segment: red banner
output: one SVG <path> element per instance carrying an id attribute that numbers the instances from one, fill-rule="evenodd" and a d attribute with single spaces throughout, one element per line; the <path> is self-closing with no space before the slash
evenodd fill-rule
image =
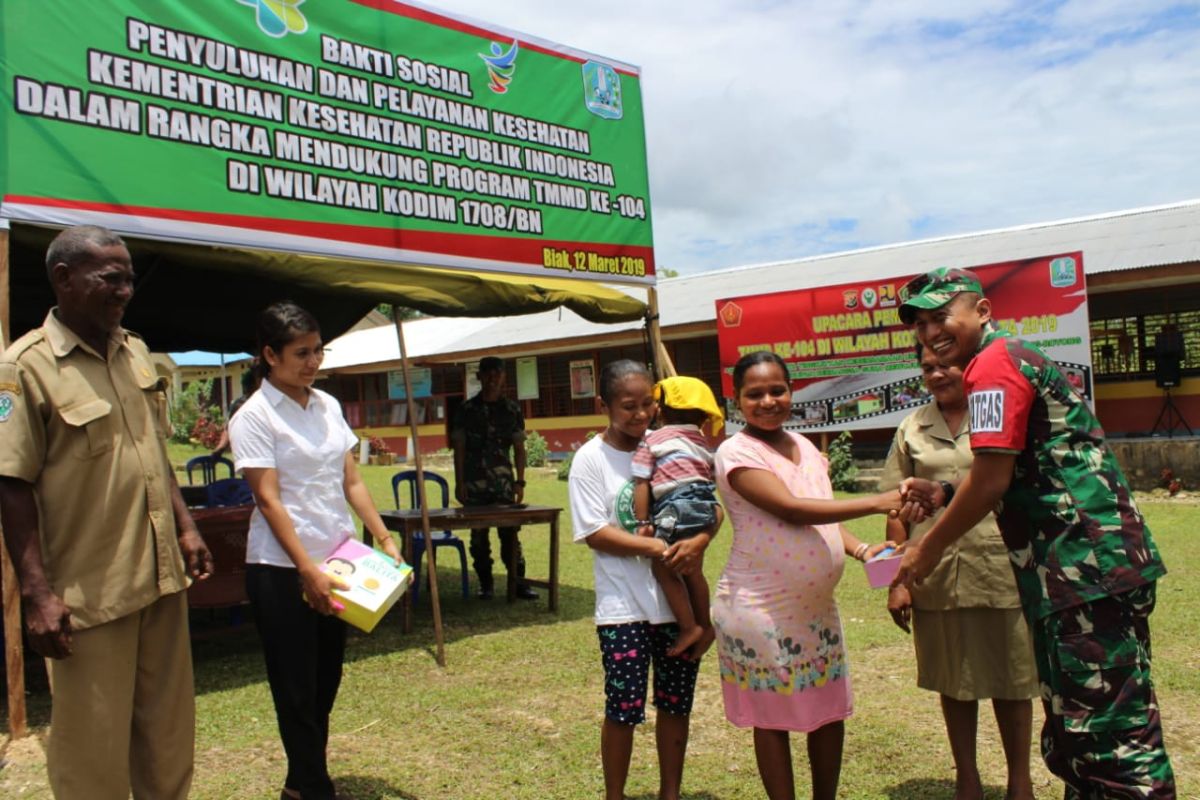
<path id="1" fill-rule="evenodd" d="M 716 304 L 723 393 L 732 398 L 732 367 L 744 353 L 772 349 L 788 363 L 793 392 L 793 426 L 817 430 L 886 428 L 893 427 L 914 408 L 928 400 L 915 359 L 913 334 L 897 315 L 907 277 L 717 300 Z M 1060 363 L 1085 397 L 1091 400 L 1091 367 L 1085 282 L 1081 252 L 969 268 L 979 277 L 998 325 L 1038 345 Z"/>

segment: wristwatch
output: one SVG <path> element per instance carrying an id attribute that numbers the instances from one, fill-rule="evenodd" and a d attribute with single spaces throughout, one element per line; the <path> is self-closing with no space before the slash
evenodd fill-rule
<path id="1" fill-rule="evenodd" d="M 949 482 L 944 480 L 938 481 L 944 493 L 944 500 L 943 507 L 947 507 L 950 503 L 955 493 L 955 487 Z"/>

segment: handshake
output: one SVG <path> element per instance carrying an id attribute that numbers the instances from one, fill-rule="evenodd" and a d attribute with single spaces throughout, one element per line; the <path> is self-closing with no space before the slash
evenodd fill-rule
<path id="1" fill-rule="evenodd" d="M 935 481 L 913 477 L 902 480 L 897 490 L 903 503 L 896 516 L 902 521 L 910 523 L 919 523 L 930 517 L 935 511 L 948 505 L 954 494 L 954 486 L 947 481 Z"/>
<path id="2" fill-rule="evenodd" d="M 937 509 L 947 506 L 955 491 L 950 483 L 945 481 L 934 481 L 914 477 L 903 480 L 897 489 L 876 496 L 882 506 L 878 509 L 890 518 L 913 524 L 922 522 L 930 517 Z"/>
<path id="3" fill-rule="evenodd" d="M 885 513 L 889 518 L 911 524 L 921 523 L 931 517 L 935 511 L 948 505 L 955 494 L 955 487 L 947 481 L 936 481 L 912 477 L 903 480 L 897 488 L 874 497 L 875 513 Z M 922 581 L 936 565 L 941 553 L 941 547 L 927 545 L 923 542 L 906 542 L 898 549 L 902 556 L 897 572 L 890 584 L 894 587 L 902 585 L 910 587 Z"/>

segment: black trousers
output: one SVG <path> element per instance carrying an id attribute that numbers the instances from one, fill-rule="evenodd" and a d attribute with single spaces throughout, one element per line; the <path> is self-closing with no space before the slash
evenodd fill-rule
<path id="1" fill-rule="evenodd" d="M 328 772 L 326 751 L 329 732 L 329 718 L 341 680 L 346 638 L 346 624 L 336 617 L 321 615 L 311 609 L 303 599 L 300 579 L 296 569 L 261 565 L 246 565 L 246 586 L 256 626 L 262 641 L 267 673 L 282 741 L 288 759 L 288 771 L 284 786 L 299 792 L 304 800 L 334 800 L 333 784 Z"/>

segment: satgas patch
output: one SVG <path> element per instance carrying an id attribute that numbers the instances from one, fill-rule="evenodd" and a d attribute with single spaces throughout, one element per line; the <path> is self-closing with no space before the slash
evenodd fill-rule
<path id="1" fill-rule="evenodd" d="M 15 405 L 16 397 L 14 393 L 6 389 L 0 390 L 0 423 L 7 422 L 13 412 Z"/>
<path id="2" fill-rule="evenodd" d="M 983 390 L 971 393 L 968 398 L 971 418 L 971 434 L 989 432 L 1003 432 L 1005 394 L 1004 390 Z"/>

